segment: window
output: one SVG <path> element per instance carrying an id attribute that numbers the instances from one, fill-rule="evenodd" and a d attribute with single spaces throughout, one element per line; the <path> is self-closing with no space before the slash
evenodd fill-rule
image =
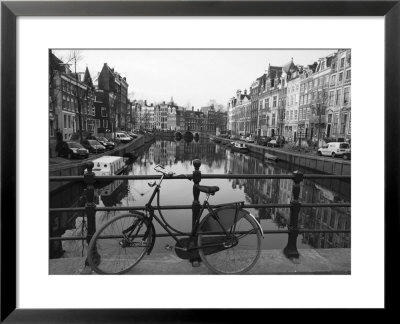
<path id="1" fill-rule="evenodd" d="M 71 116 L 68 115 L 68 128 L 71 128 Z"/>
<path id="2" fill-rule="evenodd" d="M 96 127 L 99 128 L 100 128 L 100 120 L 98 119 L 96 119 Z"/>
<path id="3" fill-rule="evenodd" d="M 309 80 L 308 87 L 310 91 L 312 88 L 312 83 L 314 82 L 310 81 Z"/>
<path id="4" fill-rule="evenodd" d="M 291 109 L 290 114 L 290 118 L 288 119 L 292 120 L 293 118 L 293 112 Z"/>
<path id="5" fill-rule="evenodd" d="M 351 77 L 351 70 L 347 70 L 346 73 L 346 80 L 349 80 Z"/>
<path id="6" fill-rule="evenodd" d="M 343 78 L 343 72 L 342 72 L 340 73 L 339 74 L 339 80 L 337 81 L 341 82 Z"/>
<path id="7" fill-rule="evenodd" d="M 273 96 L 273 107 L 276 107 L 277 103 L 277 96 Z"/>
<path id="8" fill-rule="evenodd" d="M 95 116 L 95 108 L 96 107 L 92 106 L 92 116 Z"/>
<path id="9" fill-rule="evenodd" d="M 339 89 L 338 91 L 337 89 L 336 96 L 336 105 L 340 105 L 341 103 L 341 89 Z"/>
<path id="10" fill-rule="evenodd" d="M 318 85 L 319 79 L 315 79 L 314 82 L 314 87 L 317 87 Z"/>
<path id="11" fill-rule="evenodd" d="M 331 81 L 330 84 L 333 85 L 335 84 L 336 80 L 336 75 L 332 75 L 331 77 Z"/>
<path id="12" fill-rule="evenodd" d="M 101 115 L 102 117 L 106 117 L 107 115 L 106 107 L 101 107 Z"/>
<path id="13" fill-rule="evenodd" d="M 326 75 L 325 78 L 325 85 L 328 85 L 329 83 L 329 75 Z"/>
<path id="14" fill-rule="evenodd" d="M 325 62 L 322 62 L 321 66 L 321 70 L 324 70 L 325 68 Z"/>
<path id="15" fill-rule="evenodd" d="M 343 68 L 344 67 L 345 57 L 342 57 L 340 61 L 340 68 Z"/>
<path id="16" fill-rule="evenodd" d="M 68 116 L 64 115 L 64 123 L 63 128 L 67 128 L 67 117 Z"/>
<path id="17" fill-rule="evenodd" d="M 268 98 L 266 99 L 265 100 L 265 107 L 268 112 L 269 110 L 269 106 L 270 106 L 269 102 L 269 98 Z"/>
<path id="18" fill-rule="evenodd" d="M 329 96 L 329 105 L 333 105 L 334 103 L 334 91 L 330 91 Z"/>
<path id="19" fill-rule="evenodd" d="M 107 119 L 103 119 L 103 128 L 108 128 L 108 120 Z"/>
<path id="20" fill-rule="evenodd" d="M 259 105 L 261 111 L 263 108 L 263 100 L 260 100 L 260 104 Z"/>
<path id="21" fill-rule="evenodd" d="M 295 110 L 294 113 L 294 119 L 296 122 L 297 118 L 297 110 Z"/>
<path id="22" fill-rule="evenodd" d="M 274 126 L 275 124 L 275 114 L 272 114 L 272 121 L 271 125 Z"/>
<path id="23" fill-rule="evenodd" d="M 346 104 L 350 102 L 350 87 L 348 87 L 344 89 L 344 104 Z"/>
<path id="24" fill-rule="evenodd" d="M 304 101 L 304 96 L 300 96 L 300 105 L 303 105 Z"/>
<path id="25" fill-rule="evenodd" d="M 347 114 L 343 114 L 342 116 L 341 125 L 341 134 L 345 135 L 346 130 L 347 118 Z M 342 149 L 342 146 L 341 147 Z"/>

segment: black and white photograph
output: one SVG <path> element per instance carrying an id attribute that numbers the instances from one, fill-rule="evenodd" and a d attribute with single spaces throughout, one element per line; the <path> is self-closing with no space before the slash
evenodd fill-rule
<path id="1" fill-rule="evenodd" d="M 123 49 L 49 48 L 48 53 L 48 95 L 49 99 L 48 132 L 49 205 L 48 220 L 48 275 L 227 275 L 352 275 L 351 250 L 351 159 L 352 48 L 270 48 L 238 49 L 198 48 Z"/>

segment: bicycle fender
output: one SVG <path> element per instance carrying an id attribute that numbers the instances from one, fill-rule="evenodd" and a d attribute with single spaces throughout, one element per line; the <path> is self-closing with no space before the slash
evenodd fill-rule
<path id="1" fill-rule="evenodd" d="M 264 238 L 264 235 L 263 230 L 261 225 L 258 221 L 255 216 L 248 212 L 249 216 L 251 216 L 257 225 L 263 238 Z"/>

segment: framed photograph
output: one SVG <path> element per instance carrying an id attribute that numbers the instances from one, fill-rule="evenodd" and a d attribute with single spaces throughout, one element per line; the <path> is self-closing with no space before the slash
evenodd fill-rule
<path id="1" fill-rule="evenodd" d="M 1 160 L 1 320 L 7 322 L 149 322 L 173 322 L 226 321 L 225 309 L 234 317 L 238 308 L 244 312 L 274 308 L 390 308 L 393 272 L 388 262 L 396 242 L 391 242 L 399 225 L 386 213 L 398 214 L 399 92 L 400 5 L 398 1 L 179 1 L 69 2 L 3 1 L 1 7 Z M 130 207 L 144 206 L 161 192 L 159 178 L 163 181 L 167 219 L 174 205 L 190 205 L 193 221 L 183 226 L 186 233 L 179 232 L 180 221 L 153 227 L 153 209 L 148 207 L 143 215 Z M 243 227 L 237 234 L 224 233 L 223 244 L 207 236 L 227 210 L 248 223 L 250 236 Z M 134 217 L 121 233 L 112 232 L 120 208 Z M 87 186 L 53 187 L 72 176 L 83 176 Z M 135 267 L 137 275 L 103 276 L 98 274 L 126 272 L 154 248 L 155 256 L 148 255 Z M 209 207 L 210 219 L 199 217 L 204 197 L 221 209 Z M 176 255 L 157 267 L 157 259 L 165 249 Z M 114 240 L 124 256 L 113 254 L 107 239 Z M 229 252 L 244 238 L 246 248 L 237 254 Z M 136 242 L 125 234 L 143 230 Z M 129 248 L 142 248 L 144 253 L 127 255 Z M 163 228 L 160 243 L 154 244 L 155 232 Z M 255 182 L 258 175 L 278 180 Z M 66 232 L 82 237 L 80 241 L 68 239 Z M 296 213 L 297 203 L 305 204 L 306 211 Z M 107 175 L 122 178 L 107 184 Z M 101 175 L 106 185 L 91 182 Z M 172 247 L 165 237 L 175 233 Z M 212 172 L 227 179 L 213 180 Z M 244 200 L 244 205 L 223 204 Z M 254 250 L 247 248 L 255 237 Z M 174 217 L 184 217 L 179 209 Z"/>

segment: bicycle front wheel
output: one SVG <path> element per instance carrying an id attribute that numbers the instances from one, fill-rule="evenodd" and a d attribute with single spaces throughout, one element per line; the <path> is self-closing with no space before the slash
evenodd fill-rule
<path id="1" fill-rule="evenodd" d="M 261 236 L 259 228 L 253 218 L 245 210 L 239 210 L 235 217 L 236 210 L 233 208 L 218 210 L 217 215 L 218 221 L 210 214 L 205 217 L 201 223 L 198 238 L 199 253 L 201 258 L 204 263 L 213 273 L 222 274 L 241 274 L 250 270 L 256 263 L 259 258 L 261 249 Z M 224 232 L 223 227 L 227 233 Z"/>
<path id="2" fill-rule="evenodd" d="M 88 250 L 88 260 L 90 265 L 94 271 L 100 274 L 120 274 L 125 273 L 134 267 L 143 257 L 148 249 L 151 245 L 152 235 L 152 228 L 147 226 L 144 215 L 133 213 L 115 217 L 106 223 L 95 233 L 90 242 Z"/>

